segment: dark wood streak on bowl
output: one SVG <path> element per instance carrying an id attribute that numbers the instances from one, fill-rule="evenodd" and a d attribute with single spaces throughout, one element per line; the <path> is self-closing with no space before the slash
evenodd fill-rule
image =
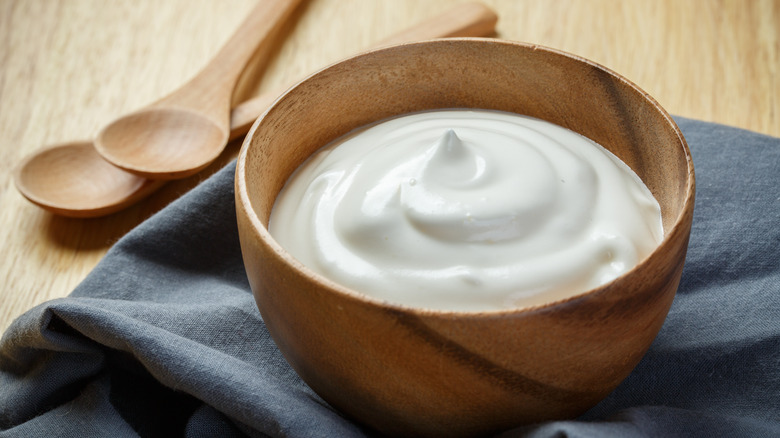
<path id="1" fill-rule="evenodd" d="M 417 316 L 390 307 L 387 312 L 415 335 L 444 355 L 452 359 L 454 363 L 464 366 L 490 380 L 496 385 L 506 391 L 526 393 L 538 399 L 559 402 L 584 399 L 590 399 L 604 395 L 597 392 L 580 391 L 561 388 L 525 376 L 508 368 L 499 365 L 485 357 L 475 353 L 463 345 L 450 339 L 428 326 Z"/>

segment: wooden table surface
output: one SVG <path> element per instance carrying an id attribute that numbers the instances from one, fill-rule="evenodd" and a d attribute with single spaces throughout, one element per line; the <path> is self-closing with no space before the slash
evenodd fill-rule
<path id="1" fill-rule="evenodd" d="M 233 142 L 218 164 L 191 178 L 171 184 L 141 204 L 108 217 L 83 220 L 56 217 L 28 203 L 14 188 L 12 168 L 26 155 L 48 144 L 90 138 L 101 126 L 117 116 L 156 100 L 188 79 L 214 54 L 253 5 L 254 0 L 0 0 L 0 279 L 0 332 L 4 331 L 14 318 L 38 303 L 67 295 L 90 271 L 117 239 L 230 160 L 241 144 Z M 651 94 L 672 114 L 727 124 L 780 137 L 780 0 L 625 0 L 484 0 L 499 14 L 498 37 L 536 43 L 581 55 L 617 71 Z M 241 99 L 281 85 L 367 47 L 393 33 L 460 2 L 451 0 L 311 0 L 300 9 L 295 22 L 264 75 L 248 75 L 235 98 Z"/>

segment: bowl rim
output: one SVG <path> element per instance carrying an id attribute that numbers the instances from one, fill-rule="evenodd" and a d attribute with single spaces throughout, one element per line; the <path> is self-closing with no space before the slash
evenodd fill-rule
<path id="1" fill-rule="evenodd" d="M 275 255 L 303 276 L 332 292 L 362 303 L 388 310 L 422 316 L 490 318 L 514 316 L 542 312 L 604 292 L 612 285 L 626 278 L 645 265 L 657 254 L 683 237 L 678 234 L 687 232 L 683 228 L 689 214 L 692 218 L 695 199 L 695 171 L 690 149 L 678 125 L 667 111 L 648 93 L 620 74 L 598 63 L 578 55 L 561 50 L 537 44 L 493 38 L 475 37 L 456 37 L 431 39 L 385 46 L 361 52 L 330 64 L 307 76 L 290 87 L 274 101 L 255 121 L 243 140 L 237 160 L 235 175 L 235 188 L 236 208 L 244 210 L 255 235 L 264 245 L 268 245 Z M 524 50 L 540 51 L 586 64 L 618 80 L 638 94 L 662 116 L 672 129 L 678 139 L 686 160 L 687 178 L 684 200 L 670 230 L 665 230 L 663 238 L 653 251 L 636 263 L 632 268 L 607 283 L 588 289 L 567 297 L 534 305 L 514 308 L 487 310 L 448 310 L 417 307 L 381 299 L 365 294 L 336 282 L 312 270 L 297 259 L 275 240 L 257 215 L 248 194 L 246 184 L 246 163 L 248 152 L 256 131 L 264 118 L 297 87 L 330 68 L 353 59 L 408 46 L 433 44 L 452 41 L 462 41 L 516 46 Z"/>

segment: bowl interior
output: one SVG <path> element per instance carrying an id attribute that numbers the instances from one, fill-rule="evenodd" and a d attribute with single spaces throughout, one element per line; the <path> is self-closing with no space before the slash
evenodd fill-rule
<path id="1" fill-rule="evenodd" d="M 246 186 L 248 197 L 259 220 L 266 227 L 275 198 L 293 171 L 320 147 L 351 130 L 388 117 L 416 111 L 444 108 L 478 108 L 508 111 L 544 119 L 577 132 L 601 144 L 630 166 L 649 188 L 661 205 L 664 229 L 667 235 L 680 215 L 692 187 L 690 158 L 681 133 L 666 112 L 651 98 L 624 78 L 592 62 L 547 48 L 497 40 L 456 39 L 410 44 L 379 50 L 338 63 L 304 80 L 276 102 L 249 135 L 245 147 L 251 150 L 246 156 Z"/>

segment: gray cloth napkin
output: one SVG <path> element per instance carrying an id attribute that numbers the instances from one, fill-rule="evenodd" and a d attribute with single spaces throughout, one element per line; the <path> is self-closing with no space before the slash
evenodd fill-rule
<path id="1" fill-rule="evenodd" d="M 286 363 L 268 334 L 253 299 L 243 267 L 236 230 L 233 191 L 233 163 L 123 237 L 71 296 L 42 304 L 17 319 L 0 340 L 0 437 L 72 436 L 81 438 L 95 436 L 275 436 L 371 436 L 371 432 L 346 420 L 305 385 Z M 693 152 L 698 184 L 694 221 L 687 261 L 678 293 L 661 333 L 634 372 L 605 400 L 577 420 L 546 423 L 512 430 L 502 436 L 558 437 L 735 436 L 780 436 L 780 139 L 719 125 L 677 118 Z"/>

